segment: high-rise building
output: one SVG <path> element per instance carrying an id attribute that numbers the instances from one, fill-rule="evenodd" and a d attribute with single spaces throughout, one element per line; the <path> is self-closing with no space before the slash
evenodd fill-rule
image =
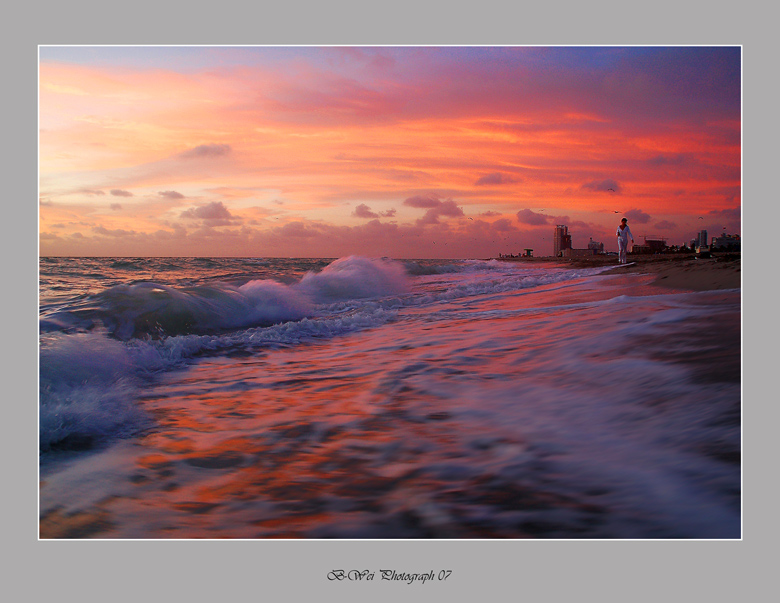
<path id="1" fill-rule="evenodd" d="M 558 257 L 564 249 L 572 249 L 571 240 L 571 235 L 568 234 L 568 227 L 564 225 L 556 225 L 553 242 L 554 248 L 554 256 Z"/>
<path id="2" fill-rule="evenodd" d="M 707 231 L 702 229 L 699 233 L 698 238 L 698 245 L 701 247 L 706 247 L 707 245 Z"/>

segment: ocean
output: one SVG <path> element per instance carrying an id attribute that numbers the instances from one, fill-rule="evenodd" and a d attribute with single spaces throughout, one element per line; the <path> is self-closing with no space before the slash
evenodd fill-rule
<path id="1" fill-rule="evenodd" d="M 40 538 L 167 539 L 733 539 L 741 536 L 741 290 L 696 292 L 661 289 L 645 274 L 612 274 L 610 267 L 572 268 L 552 263 L 464 260 L 397 260 L 353 257 L 334 259 L 216 258 L 40 258 L 39 454 Z"/>

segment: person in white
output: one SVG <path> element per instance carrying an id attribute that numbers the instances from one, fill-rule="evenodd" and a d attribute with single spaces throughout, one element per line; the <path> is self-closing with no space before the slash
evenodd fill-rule
<path id="1" fill-rule="evenodd" d="M 628 261 L 627 260 L 628 238 L 630 237 L 632 244 L 634 243 L 633 236 L 627 224 L 627 218 L 623 217 L 621 223 L 618 227 L 616 232 L 618 245 L 619 259 L 619 263 L 624 264 Z"/>

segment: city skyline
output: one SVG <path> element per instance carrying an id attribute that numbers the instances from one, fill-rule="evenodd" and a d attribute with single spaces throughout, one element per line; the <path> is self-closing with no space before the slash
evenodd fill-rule
<path id="1" fill-rule="evenodd" d="M 732 244 L 738 252 L 741 245 L 741 238 L 739 234 L 728 233 L 725 229 L 720 233 L 709 235 L 705 228 L 696 233 L 694 238 L 679 242 L 672 242 L 664 236 L 645 234 L 636 237 L 632 244 L 635 249 L 639 247 L 646 248 L 662 248 L 668 251 L 693 250 L 698 247 L 727 247 Z M 552 233 L 553 241 L 553 257 L 558 257 L 563 249 L 570 249 L 581 251 L 588 250 L 595 251 L 594 255 L 606 252 L 603 240 L 595 240 L 590 235 L 587 245 L 583 247 L 578 247 L 572 244 L 573 235 L 565 224 L 558 224 Z"/>
<path id="2" fill-rule="evenodd" d="M 489 257 L 533 247 L 538 255 L 553 254 L 552 230 L 557 223 L 572 227 L 573 247 L 586 247 L 588 237 L 603 241 L 607 251 L 614 251 L 614 228 L 625 215 L 636 237 L 655 235 L 683 243 L 696 231 L 741 233 L 741 49 L 734 47 L 68 47 L 40 47 L 39 80 L 39 230 L 41 255 L 167 256 L 186 255 L 337 257 L 352 254 L 397 257 Z"/>

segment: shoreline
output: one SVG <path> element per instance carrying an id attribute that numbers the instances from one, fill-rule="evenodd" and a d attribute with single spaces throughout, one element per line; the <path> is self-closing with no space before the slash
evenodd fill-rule
<path id="1" fill-rule="evenodd" d="M 609 255 L 601 255 L 571 258 L 550 257 L 514 258 L 492 258 L 498 261 L 540 263 L 552 263 L 573 268 L 582 268 L 608 266 L 614 266 L 612 273 L 617 274 L 639 273 L 655 275 L 654 285 L 680 290 L 699 291 L 741 288 L 741 254 L 737 252 L 714 253 L 709 259 L 698 258 L 693 254 L 628 255 L 629 264 L 623 265 L 618 264 L 617 256 Z"/>

